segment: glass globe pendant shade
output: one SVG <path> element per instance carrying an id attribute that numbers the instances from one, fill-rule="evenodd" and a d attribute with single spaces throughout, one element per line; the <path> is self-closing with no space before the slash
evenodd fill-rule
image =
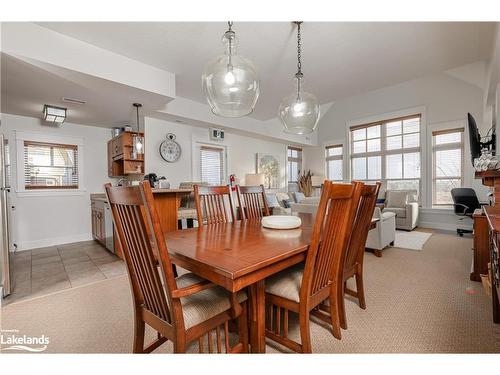
<path id="1" fill-rule="evenodd" d="M 133 138 L 133 151 L 134 151 L 136 155 L 140 155 L 144 154 L 144 140 L 142 136 L 140 135 L 134 135 Z"/>
<path id="2" fill-rule="evenodd" d="M 302 78 L 296 78 L 297 84 L 297 89 L 292 93 L 284 98 L 279 107 L 279 116 L 283 124 L 285 132 L 295 134 L 307 134 L 313 132 L 317 125 L 320 115 L 320 108 L 316 98 L 313 94 L 302 91 Z"/>
<path id="3" fill-rule="evenodd" d="M 236 37 L 234 31 L 230 30 L 223 35 L 223 41 L 226 45 L 226 52 L 207 64 L 202 75 L 202 84 L 204 93 L 213 113 L 219 116 L 226 117 L 242 117 L 253 112 L 256 103 L 259 95 L 259 79 L 256 67 L 248 60 L 236 54 Z"/>

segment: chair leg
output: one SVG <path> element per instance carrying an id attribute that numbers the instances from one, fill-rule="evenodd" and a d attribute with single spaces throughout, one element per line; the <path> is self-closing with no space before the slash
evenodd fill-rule
<path id="1" fill-rule="evenodd" d="M 145 329 L 145 324 L 139 316 L 137 312 L 136 313 L 134 325 L 134 334 L 133 353 L 144 353 L 144 349 Z"/>
<path id="2" fill-rule="evenodd" d="M 343 287 L 339 290 L 336 292 L 341 294 L 340 295 L 338 299 L 339 305 L 339 311 L 340 327 L 345 330 L 347 329 L 347 323 L 345 307 L 345 296 L 346 282 L 343 282 Z"/>
<path id="3" fill-rule="evenodd" d="M 332 329 L 334 337 L 340 340 L 341 339 L 340 316 L 338 298 L 338 296 L 336 292 L 332 290 L 330 294 L 330 315 L 332 327 Z"/>
<path id="4" fill-rule="evenodd" d="M 310 316 L 309 312 L 302 312 L 299 314 L 300 328 L 301 344 L 303 354 L 304 353 L 312 353 L 311 341 L 310 332 Z"/>
<path id="5" fill-rule="evenodd" d="M 355 276 L 357 293 L 358 295 L 358 299 L 360 308 L 365 309 L 366 309 L 366 305 L 364 291 L 364 287 L 362 270 L 358 270 L 358 271 Z"/>
<path id="6" fill-rule="evenodd" d="M 243 345 L 243 351 L 244 353 L 248 353 L 248 347 L 249 349 L 248 342 L 248 303 L 246 300 L 243 304 L 243 308 L 241 313 L 238 319 L 238 332 L 240 339 L 240 341 Z"/>

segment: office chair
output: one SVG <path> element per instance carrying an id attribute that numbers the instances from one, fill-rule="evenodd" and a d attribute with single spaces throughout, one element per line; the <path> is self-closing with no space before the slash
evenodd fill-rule
<path id="1" fill-rule="evenodd" d="M 454 213 L 462 220 L 467 217 L 472 218 L 475 209 L 481 208 L 481 205 L 473 188 L 455 188 L 451 190 L 451 195 L 454 203 Z M 462 237 L 464 233 L 473 233 L 473 230 L 457 228 L 457 234 Z"/>

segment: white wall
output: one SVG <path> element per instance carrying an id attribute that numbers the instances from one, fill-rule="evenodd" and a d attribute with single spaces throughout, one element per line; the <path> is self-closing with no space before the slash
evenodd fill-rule
<path id="1" fill-rule="evenodd" d="M 18 246 L 19 250 L 48 246 L 91 239 L 90 193 L 103 192 L 103 184 L 108 182 L 107 171 L 107 140 L 111 138 L 109 129 L 65 123 L 59 129 L 41 125 L 41 119 L 2 114 L 2 123 L 0 130 L 9 140 L 12 169 L 12 203 L 16 207 L 13 213 L 13 240 Z M 17 187 L 17 172 L 23 173 L 22 166 L 19 171 L 16 165 L 16 148 L 15 135 L 16 131 L 38 132 L 48 135 L 78 137 L 83 139 L 83 187 L 84 191 L 72 194 L 63 193 L 54 195 L 41 196 L 37 194 L 33 196 L 20 196 L 16 193 Z"/>
<path id="2" fill-rule="evenodd" d="M 402 112 L 411 108 L 421 108 L 425 116 L 422 124 L 427 132 L 422 144 L 423 153 L 428 155 L 430 151 L 429 144 L 431 129 L 441 127 L 442 124 L 464 122 L 467 112 L 471 112 L 477 121 L 481 134 L 486 134 L 487 126 L 483 123 L 482 90 L 475 86 L 443 73 L 425 77 L 341 100 L 335 103 L 320 121 L 318 138 L 321 146 L 342 141 L 346 147 L 344 147 L 344 170 L 348 169 L 348 149 L 346 142 L 348 124 L 388 114 Z M 325 174 L 324 152 L 323 147 L 306 147 L 305 152 L 305 167 L 318 174 Z M 470 158 L 466 153 L 464 162 L 466 167 L 466 182 L 475 187 L 483 200 L 487 190 L 482 187 L 479 181 L 473 179 Z M 424 181 L 430 182 L 431 172 L 429 165 L 430 157 L 424 166 L 425 172 Z M 425 192 L 424 205 L 431 206 L 431 191 L 428 187 Z M 345 170 L 344 175 L 349 178 Z"/>
<path id="3" fill-rule="evenodd" d="M 193 165 L 193 143 L 198 142 L 213 144 L 226 147 L 227 157 L 227 175 L 235 174 L 243 184 L 246 173 L 255 173 L 257 153 L 264 152 L 279 156 L 282 164 L 283 188 L 285 188 L 286 176 L 286 144 L 233 134 L 226 132 L 224 142 L 214 142 L 209 139 L 209 130 L 206 128 L 145 117 L 145 130 L 146 148 L 145 153 L 146 173 L 155 173 L 159 176 L 165 176 L 170 182 L 172 187 L 178 187 L 179 183 L 185 181 L 193 181 L 196 177 L 196 165 Z M 159 144 L 166 139 L 166 133 L 172 133 L 176 135 L 176 140 L 183 150 L 180 158 L 176 163 L 168 163 L 162 159 L 159 153 Z"/>

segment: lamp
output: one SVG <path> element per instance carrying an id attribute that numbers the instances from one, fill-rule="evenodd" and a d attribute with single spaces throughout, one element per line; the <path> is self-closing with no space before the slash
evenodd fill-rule
<path id="1" fill-rule="evenodd" d="M 141 134 L 135 134 L 133 137 L 133 149 L 134 155 L 142 155 L 144 152 L 144 141 L 143 136 L 139 135 Z M 140 133 L 139 109 L 141 106 L 142 108 L 142 104 L 138 103 L 133 103 L 133 105 L 136 109 L 137 123 L 137 132 Z"/>
<path id="2" fill-rule="evenodd" d="M 222 117 L 243 117 L 253 112 L 256 103 L 259 95 L 259 88 L 260 84 L 257 70 L 252 62 L 236 54 L 236 48 L 237 40 L 235 32 L 232 29 L 233 22 L 228 22 L 229 29 L 223 34 L 223 42 L 226 46 L 225 54 L 218 57 L 206 65 L 202 77 L 202 84 L 204 93 L 213 113 Z"/>
<path id="3" fill-rule="evenodd" d="M 245 177 L 245 185 L 248 186 L 257 186 L 264 185 L 265 183 L 265 174 L 261 173 L 258 173 L 254 174 L 246 174 Z"/>
<path id="4" fill-rule="evenodd" d="M 295 74 L 296 84 L 296 90 L 288 96 L 284 98 L 279 108 L 279 116 L 283 124 L 285 132 L 296 134 L 306 134 L 314 131 L 318 122 L 320 114 L 320 108 L 314 95 L 303 91 L 302 84 L 303 77 L 301 61 L 301 22 L 294 22 L 297 26 L 297 73 Z"/>
<path id="5" fill-rule="evenodd" d="M 59 123 L 63 123 L 65 121 L 67 109 L 66 108 L 58 107 L 47 105 L 45 104 L 43 109 L 44 119 L 47 122 Z"/>
<path id="6" fill-rule="evenodd" d="M 326 176 L 318 175 L 312 175 L 311 178 L 311 182 L 313 187 L 318 187 L 322 186 L 326 178 L 324 177 Z"/>

